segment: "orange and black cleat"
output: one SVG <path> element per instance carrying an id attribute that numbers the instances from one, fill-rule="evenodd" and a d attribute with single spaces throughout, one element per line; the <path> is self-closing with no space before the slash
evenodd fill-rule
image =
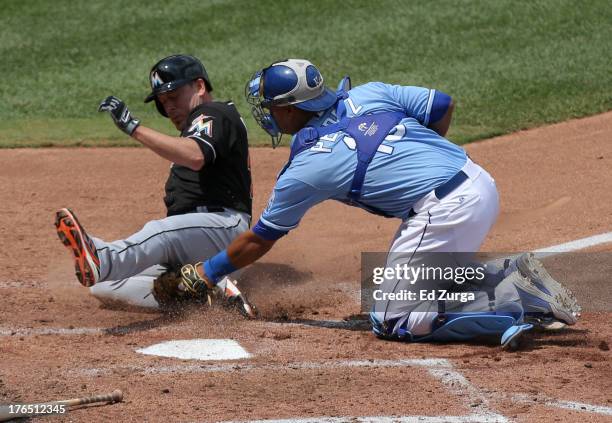
<path id="1" fill-rule="evenodd" d="M 87 287 L 93 286 L 99 278 L 100 261 L 97 255 L 95 245 L 84 229 L 79 223 L 74 213 L 66 207 L 56 212 L 55 224 L 58 236 L 64 245 L 71 251 L 74 256 L 75 262 L 75 272 L 77 277 L 81 284 Z"/>

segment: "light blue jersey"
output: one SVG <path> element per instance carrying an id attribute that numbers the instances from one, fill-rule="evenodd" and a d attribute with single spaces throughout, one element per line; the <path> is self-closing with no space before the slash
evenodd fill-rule
<path id="1" fill-rule="evenodd" d="M 361 207 L 369 211 L 376 210 L 392 217 L 406 219 L 413 205 L 426 194 L 445 183 L 461 170 L 467 159 L 465 151 L 427 127 L 441 118 L 447 109 L 451 98 L 442 93 L 424 88 L 397 86 L 373 82 L 349 90 L 347 99 L 342 100 L 348 117 L 385 112 L 402 112 L 407 116 L 395 126 L 381 144 L 367 170 L 359 201 Z M 341 131 L 320 137 L 313 147 L 297 154 L 278 179 L 268 204 L 253 232 L 267 239 L 277 239 L 296 227 L 308 209 L 327 198 L 349 203 L 348 195 L 357 164 L 356 141 L 345 132 Z M 313 118 L 307 126 L 322 127 L 338 122 L 335 106 Z"/>

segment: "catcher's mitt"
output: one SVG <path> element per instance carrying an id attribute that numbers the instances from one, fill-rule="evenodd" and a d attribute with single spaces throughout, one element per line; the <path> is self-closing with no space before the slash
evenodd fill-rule
<path id="1" fill-rule="evenodd" d="M 153 294 L 162 310 L 175 310 L 189 303 L 197 303 L 210 306 L 214 301 L 226 307 L 237 309 L 245 318 L 254 319 L 257 315 L 257 310 L 237 287 L 237 282 L 227 277 L 223 278 L 214 288 L 209 288 L 199 276 L 192 265 L 186 265 L 182 267 L 174 267 L 169 269 L 154 280 Z"/>
<path id="2" fill-rule="evenodd" d="M 153 295 L 162 309 L 171 309 L 179 307 L 185 304 L 186 302 L 208 304 L 210 305 L 211 301 L 208 290 L 204 289 L 198 292 L 194 291 L 187 291 L 178 287 L 182 281 L 181 266 L 170 268 L 165 272 L 155 279 L 153 289 Z"/>

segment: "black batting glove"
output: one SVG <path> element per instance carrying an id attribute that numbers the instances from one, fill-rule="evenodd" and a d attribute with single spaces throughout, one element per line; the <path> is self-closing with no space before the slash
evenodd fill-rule
<path id="1" fill-rule="evenodd" d="M 134 131 L 139 125 L 140 121 L 132 117 L 131 113 L 123 101 L 114 96 L 110 96 L 100 103 L 98 110 L 100 112 L 108 111 L 117 127 L 128 135 L 131 136 Z"/>

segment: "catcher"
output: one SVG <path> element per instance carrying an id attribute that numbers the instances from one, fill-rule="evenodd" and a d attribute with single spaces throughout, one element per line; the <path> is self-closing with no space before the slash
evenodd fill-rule
<path id="1" fill-rule="evenodd" d="M 88 235 L 72 210 L 64 208 L 56 212 L 55 226 L 60 239 L 74 256 L 76 275 L 81 284 L 90 288 L 91 293 L 103 303 L 117 303 L 154 309 L 172 307 L 186 300 L 210 301 L 213 296 L 219 297 L 226 303 L 235 305 L 244 316 L 253 317 L 255 312 L 230 278 L 224 279 L 215 290 L 194 296 L 178 289 L 178 270 L 182 264 L 206 259 L 225 249 L 232 240 L 250 227 L 252 198 L 247 130 L 233 102 L 216 102 L 212 96 L 213 87 L 204 66 L 197 58 L 187 55 L 173 55 L 160 60 L 150 71 L 151 92 L 144 102 L 154 102 L 160 114 L 170 119 L 181 135 L 174 138 L 141 125 L 139 120 L 133 117 L 124 102 L 111 95 L 99 105 L 99 112 L 108 112 L 117 127 L 172 164 L 166 184 L 164 201 L 167 209 L 167 217 L 146 223 L 141 230 L 123 240 L 108 242 Z"/>
<path id="2" fill-rule="evenodd" d="M 288 162 L 280 173 L 267 207 L 254 227 L 240 235 L 223 251 L 201 263 L 184 265 L 182 286 L 195 294 L 213 289 L 224 276 L 252 263 L 268 252 L 276 241 L 297 227 L 307 210 L 324 200 L 333 199 L 384 217 L 402 219 L 387 258 L 387 268 L 403 265 L 419 268 L 421 258 L 446 253 L 454 259 L 458 252 L 477 252 L 497 217 L 499 204 L 495 181 L 484 169 L 470 159 L 462 148 L 443 138 L 449 126 L 453 107 L 451 97 L 437 90 L 372 82 L 351 89 L 348 78 L 344 79 L 335 93 L 325 87 L 320 71 L 308 60 L 288 59 L 273 64 L 256 72 L 246 86 L 247 101 L 252 104 L 254 117 L 277 145 L 282 133 L 293 134 Z M 581 310 L 570 291 L 554 280 L 532 256 L 524 255 L 515 260 L 508 260 L 500 269 L 486 269 L 486 289 L 474 293 L 475 301 L 454 303 L 444 299 L 394 298 L 415 282 L 391 276 L 380 285 L 385 297 L 376 302 L 370 316 L 374 332 L 381 338 L 409 341 L 460 341 L 481 336 L 496 336 L 504 346 L 512 345 L 519 335 L 535 326 L 575 324 Z M 440 281 L 445 292 L 459 289 L 461 282 L 452 279 Z M 427 288 L 424 278 L 417 282 Z"/>

